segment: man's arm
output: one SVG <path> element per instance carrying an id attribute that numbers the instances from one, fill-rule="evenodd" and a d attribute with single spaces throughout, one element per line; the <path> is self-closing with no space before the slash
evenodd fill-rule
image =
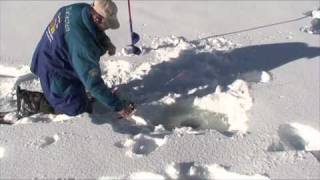
<path id="1" fill-rule="evenodd" d="M 99 57 L 98 53 L 89 52 L 87 48 L 80 45 L 76 45 L 78 46 L 73 48 L 75 49 L 70 49 L 73 66 L 81 81 L 84 85 L 87 90 L 99 101 L 105 105 L 109 106 L 116 110 L 116 106 L 117 107 L 121 105 L 121 101 L 118 96 L 112 93 L 112 89 L 106 86 L 101 76 L 101 70 L 98 61 L 100 57 Z"/>

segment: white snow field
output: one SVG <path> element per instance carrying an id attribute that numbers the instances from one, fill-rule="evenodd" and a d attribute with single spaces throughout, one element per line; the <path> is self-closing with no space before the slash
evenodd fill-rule
<path id="1" fill-rule="evenodd" d="M 28 70 L 33 51 L 45 28 L 57 9 L 61 6 L 81 1 L 12 1 L 0 1 L 0 111 L 13 111 L 5 116 L 4 120 L 16 122 L 12 125 L 0 125 L 0 179 L 52 179 L 65 178 L 86 179 L 90 178 L 99 179 L 320 179 L 320 123 L 319 104 L 320 83 L 319 65 L 320 47 L 318 30 L 319 2 L 313 1 L 132 1 L 134 30 L 141 36 L 141 41 L 137 44 L 142 50 L 142 55 L 134 56 L 125 53 L 124 49 L 129 43 L 129 31 L 127 1 L 117 1 L 121 26 L 119 30 L 106 32 L 117 47 L 117 53 L 114 57 L 103 56 L 101 60 L 103 78 L 109 86 L 118 87 L 122 95 L 134 100 L 137 104 L 137 113 L 126 120 L 121 120 L 107 108 L 98 103 L 94 104 L 94 114 L 85 113 L 72 118 L 66 115 L 38 114 L 17 121 L 15 113 L 15 88 L 19 83 L 22 88 L 37 91 L 41 91 L 38 79 Z"/>

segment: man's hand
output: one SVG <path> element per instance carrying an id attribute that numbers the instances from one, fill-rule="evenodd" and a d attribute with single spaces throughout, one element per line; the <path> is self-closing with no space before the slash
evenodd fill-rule
<path id="1" fill-rule="evenodd" d="M 115 55 L 116 51 L 116 47 L 110 42 L 108 46 L 108 54 L 111 56 Z"/>
<path id="2" fill-rule="evenodd" d="M 117 113 L 122 117 L 120 118 L 126 118 L 130 116 L 135 112 L 136 108 L 134 103 L 126 100 L 123 100 L 121 104 L 121 107 L 118 107 L 118 109 L 116 109 Z"/>

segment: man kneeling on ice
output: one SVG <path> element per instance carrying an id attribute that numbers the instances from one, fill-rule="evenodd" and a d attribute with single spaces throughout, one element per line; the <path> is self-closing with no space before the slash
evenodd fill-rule
<path id="1" fill-rule="evenodd" d="M 44 93 L 26 91 L 17 88 L 18 117 L 20 118 L 32 115 L 40 112 L 45 113 L 53 113 L 58 114 L 62 113 L 73 116 L 86 112 L 91 113 L 92 109 L 91 103 L 94 98 L 106 106 L 110 107 L 122 117 L 126 117 L 133 113 L 135 108 L 133 102 L 121 98 L 106 85 L 101 77 L 101 70 L 99 64 L 100 57 L 107 52 L 111 56 L 115 54 L 116 48 L 104 31 L 108 29 L 117 29 L 120 25 L 117 19 L 117 5 L 111 0 L 94 0 L 93 4 L 80 3 L 74 4 L 60 8 L 46 29 L 33 55 L 31 67 L 31 71 L 39 77 L 41 84 Z M 92 99 L 87 96 L 86 90 L 94 97 Z"/>

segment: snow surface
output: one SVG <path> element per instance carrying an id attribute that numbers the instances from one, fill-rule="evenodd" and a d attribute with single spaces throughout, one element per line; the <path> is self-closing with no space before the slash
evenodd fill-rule
<path id="1" fill-rule="evenodd" d="M 123 50 L 129 41 L 127 24 L 128 20 L 126 1 L 118 1 L 121 29 L 107 32 L 118 48 L 118 53 L 113 57 L 104 56 L 101 60 L 103 79 L 109 86 L 118 88 L 120 94 L 133 100 L 139 105 L 136 114 L 126 120 L 119 120 L 116 115 L 99 103 L 95 103 L 95 111 L 92 115 L 85 113 L 75 117 L 38 114 L 17 121 L 14 111 L 5 116 L 6 120 L 15 122 L 13 126 L 0 125 L 0 179 L 45 178 L 151 179 L 316 179 L 320 179 L 319 146 L 319 60 L 320 52 L 318 35 L 301 32 L 300 28 L 316 20 L 317 12 L 311 10 L 318 8 L 319 3 L 310 1 L 255 2 L 235 1 L 187 1 L 183 3 L 179 1 L 132 1 L 134 30 L 142 36 L 138 45 L 142 50 L 142 56 L 134 56 L 127 54 Z M 42 91 L 38 79 L 30 73 L 29 66 L 32 53 L 43 30 L 59 6 L 72 3 L 68 1 L 46 1 L 40 2 L 0 1 L 0 111 L 10 111 L 15 109 L 15 88 L 18 83 L 24 88 L 37 91 Z M 24 19 L 26 13 L 32 17 L 16 26 L 17 19 Z M 311 11 L 310 16 L 301 18 L 306 11 Z"/>
<path id="2" fill-rule="evenodd" d="M 258 180 L 269 180 L 269 178 L 264 176 L 258 175 L 243 175 L 229 171 L 219 165 L 215 164 L 209 165 L 201 165 L 194 163 L 171 163 L 166 167 L 164 175 L 160 174 L 157 174 L 149 172 L 136 172 L 128 176 L 124 177 L 100 177 L 99 180 L 117 179 L 138 180 L 148 180 L 153 179 L 157 180 L 172 179 L 209 179 L 216 180 L 229 179 Z"/>
<path id="3" fill-rule="evenodd" d="M 2 147 L 0 147 L 0 159 L 4 157 L 5 149 Z"/>

